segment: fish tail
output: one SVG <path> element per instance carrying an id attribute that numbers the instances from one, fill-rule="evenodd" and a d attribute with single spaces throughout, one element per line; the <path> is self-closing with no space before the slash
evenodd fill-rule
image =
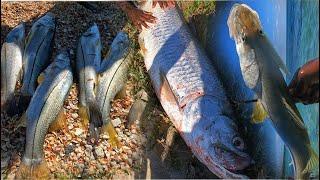
<path id="1" fill-rule="evenodd" d="M 20 166 L 16 174 L 15 179 L 49 179 L 50 170 L 49 169 L 45 161 L 41 161 L 41 163 L 36 165 L 27 165 L 23 162 L 21 162 Z"/>
<path id="2" fill-rule="evenodd" d="M 9 116 L 13 116 L 17 114 L 20 115 L 26 110 L 30 102 L 31 98 L 30 96 L 24 96 L 20 95 L 16 96 L 17 95 L 12 95 L 7 101 L 4 105 L 4 108 L 6 112 Z"/>
<path id="3" fill-rule="evenodd" d="M 98 105 L 96 101 L 97 100 L 93 100 L 88 102 L 88 108 L 90 120 L 90 124 L 89 128 L 90 136 L 96 138 L 94 139 L 98 139 L 99 137 L 99 128 L 101 128 L 103 124 L 101 111 L 100 110 Z"/>
<path id="4" fill-rule="evenodd" d="M 317 154 L 314 150 L 314 148 L 313 150 L 310 144 L 308 146 L 308 150 L 310 154 L 310 158 L 305 168 L 302 173 L 304 174 L 309 173 L 314 169 L 318 168 L 319 166 L 319 158 Z"/>
<path id="5" fill-rule="evenodd" d="M 119 147 L 117 148 L 121 147 L 121 144 L 117 137 L 117 133 L 115 129 L 110 120 L 109 120 L 107 124 L 104 125 L 102 129 L 102 133 L 107 133 L 109 136 L 109 140 L 110 144 L 114 147 Z"/>

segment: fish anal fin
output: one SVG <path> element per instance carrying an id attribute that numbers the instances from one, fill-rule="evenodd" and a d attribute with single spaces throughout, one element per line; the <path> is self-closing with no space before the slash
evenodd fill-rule
<path id="1" fill-rule="evenodd" d="M 268 116 L 268 115 L 263 106 L 260 100 L 258 100 L 258 101 L 254 103 L 253 107 L 253 111 L 252 115 L 251 122 L 256 124 L 264 122 L 264 121 Z"/>
<path id="2" fill-rule="evenodd" d="M 85 129 L 86 129 L 87 126 L 89 122 L 89 115 L 87 109 L 87 107 L 80 105 L 79 110 L 79 115 L 81 119 L 82 128 Z"/>
<path id="3" fill-rule="evenodd" d="M 114 147 L 119 147 L 117 148 L 121 147 L 121 144 L 117 137 L 117 133 L 114 127 L 111 122 L 112 121 L 108 121 L 108 123 L 103 126 L 102 129 L 102 133 L 107 133 L 109 136 L 109 143 Z"/>
<path id="4" fill-rule="evenodd" d="M 126 85 L 124 85 L 116 95 L 114 99 L 114 100 L 118 99 L 122 99 L 126 97 Z"/>
<path id="5" fill-rule="evenodd" d="M 310 158 L 305 168 L 302 173 L 304 174 L 309 173 L 313 170 L 319 167 L 319 158 L 315 151 L 312 149 L 311 145 L 308 145 L 308 149 L 310 154 Z"/>
<path id="6" fill-rule="evenodd" d="M 54 121 L 50 124 L 49 129 L 48 131 L 51 132 L 59 130 L 64 128 L 65 126 L 66 128 L 67 123 L 67 119 L 65 113 L 64 108 L 62 107 L 59 113 Z"/>
<path id="7" fill-rule="evenodd" d="M 40 164 L 34 165 L 29 166 L 24 164 L 25 163 L 21 162 L 20 166 L 16 174 L 15 179 L 49 179 L 50 171 L 45 161 L 41 161 Z"/>

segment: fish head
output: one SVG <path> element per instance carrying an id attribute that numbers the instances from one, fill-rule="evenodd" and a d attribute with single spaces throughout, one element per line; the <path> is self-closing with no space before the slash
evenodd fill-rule
<path id="1" fill-rule="evenodd" d="M 25 37 L 25 25 L 26 24 L 22 23 L 17 26 L 10 32 L 9 33 L 6 38 L 6 42 L 8 43 L 12 43 L 23 42 L 23 41 Z"/>
<path id="2" fill-rule="evenodd" d="M 246 149 L 246 144 L 243 138 L 239 132 L 238 126 L 235 122 L 235 120 L 221 113 L 221 109 L 224 105 L 211 96 L 202 96 L 192 102 L 187 104 L 184 109 L 184 116 L 182 128 L 182 131 L 190 133 L 185 133 L 186 142 L 192 142 L 188 144 L 193 150 L 198 158 L 202 160 L 210 170 L 221 177 L 228 178 L 240 178 L 236 175 L 238 171 L 243 170 L 251 164 L 252 160 Z"/>
<path id="3" fill-rule="evenodd" d="M 257 12 L 252 9 L 248 6 L 244 4 L 234 4 L 232 8 L 229 15 L 227 22 L 229 29 L 229 33 L 231 38 L 233 38 L 236 42 L 237 43 L 241 43 L 245 41 L 249 38 L 253 38 L 262 33 L 262 27 Z"/>
<path id="4" fill-rule="evenodd" d="M 45 26 L 51 28 L 49 29 L 54 29 L 55 27 L 56 19 L 54 14 L 50 12 L 47 13 L 34 23 L 36 27 L 37 26 Z"/>

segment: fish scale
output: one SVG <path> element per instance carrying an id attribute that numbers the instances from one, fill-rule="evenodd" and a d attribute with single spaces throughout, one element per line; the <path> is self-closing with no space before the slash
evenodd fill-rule
<path id="1" fill-rule="evenodd" d="M 213 173 L 222 178 L 246 178 L 246 176 L 234 173 L 228 170 L 241 170 L 247 167 L 252 160 L 243 147 L 245 146 L 237 127 L 231 107 L 228 101 L 224 90 L 215 70 L 209 61 L 198 42 L 194 39 L 187 26 L 175 8 L 163 10 L 158 6 L 152 9 L 149 1 L 144 5 L 138 8 L 148 12 L 152 12 L 157 19 L 157 23 L 152 25 L 147 29 L 143 28 L 139 36 L 139 41 L 143 54 L 146 67 L 151 78 L 154 89 L 166 113 L 196 157 L 210 169 Z M 240 138 L 242 147 L 237 147 L 232 143 L 235 137 Z"/>

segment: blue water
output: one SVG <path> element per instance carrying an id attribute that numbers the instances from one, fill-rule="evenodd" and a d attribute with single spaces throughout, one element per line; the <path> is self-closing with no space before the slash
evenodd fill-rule
<path id="1" fill-rule="evenodd" d="M 288 69 L 292 72 L 290 77 L 289 75 L 287 78 L 288 83 L 294 74 L 295 71 L 309 60 L 314 58 L 319 57 L 319 0 L 292 0 L 287 2 L 287 30 L 287 61 L 286 61 Z M 316 151 L 319 155 L 319 104 L 309 105 L 297 104 L 298 108 L 308 129 L 309 136 L 311 140 L 312 146 Z M 313 173 L 319 174 L 318 170 Z M 288 171 L 293 167 L 288 167 Z"/>

